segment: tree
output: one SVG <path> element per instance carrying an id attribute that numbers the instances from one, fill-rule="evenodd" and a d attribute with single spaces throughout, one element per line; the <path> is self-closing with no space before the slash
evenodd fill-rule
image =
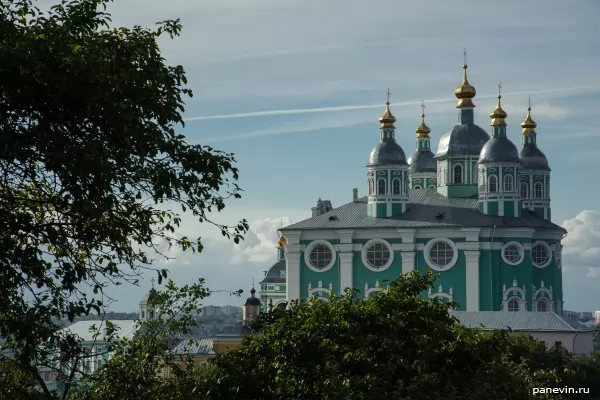
<path id="1" fill-rule="evenodd" d="M 7 0 L 0 3 L 0 278 L 0 337 L 8 338 L 3 347 L 12 349 L 21 365 L 32 365 L 40 356 L 41 348 L 75 346 L 57 335 L 56 318 L 72 320 L 76 316 L 101 311 L 105 304 L 100 297 L 108 284 L 136 283 L 143 269 L 153 269 L 154 256 L 165 256 L 160 243 L 193 251 L 202 251 L 200 238 L 179 237 L 174 233 L 182 217 L 172 210 L 178 208 L 200 222 L 213 224 L 237 243 L 249 227 L 244 219 L 234 226 L 221 225 L 209 219 L 209 212 L 223 210 L 227 197 L 240 198 L 234 156 L 205 146 L 189 144 L 177 130 L 183 123 L 184 99 L 191 96 L 183 67 L 167 65 L 156 42 L 161 36 L 177 37 L 181 29 L 179 21 L 163 21 L 155 29 L 110 27 L 110 15 L 104 11 L 109 0 L 64 0 L 43 13 L 29 0 Z M 43 381 L 32 366 L 29 371 L 43 388 Z M 160 281 L 167 276 L 167 270 L 155 270 Z"/>
<path id="2" fill-rule="evenodd" d="M 342 296 L 330 296 L 329 301 L 300 302 L 285 310 L 275 309 L 261 318 L 257 326 L 259 333 L 246 339 L 241 349 L 221 355 L 215 361 L 213 375 L 199 379 L 195 392 L 198 399 L 362 399 L 383 398 L 406 399 L 519 399 L 542 398 L 546 395 L 533 396 L 533 387 L 551 387 L 559 384 L 556 365 L 566 362 L 562 355 L 547 350 L 543 344 L 528 337 L 512 335 L 505 331 L 489 332 L 464 328 L 447 311 L 452 305 L 439 300 L 424 299 L 420 296 L 436 280 L 433 275 L 424 276 L 415 272 L 389 283 L 389 288 L 364 300 L 357 292 L 348 291 Z"/>

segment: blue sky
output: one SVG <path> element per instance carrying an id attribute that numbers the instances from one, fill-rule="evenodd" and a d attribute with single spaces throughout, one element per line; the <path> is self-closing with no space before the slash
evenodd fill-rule
<path id="1" fill-rule="evenodd" d="M 383 111 L 388 87 L 391 92 L 392 109 L 398 120 L 396 137 L 407 154 L 412 154 L 421 101 L 425 99 L 427 119 L 434 149 L 441 134 L 456 122 L 454 90 L 461 80 L 464 47 L 468 53 L 470 81 L 476 88 L 476 122 L 483 127 L 489 126 L 489 114 L 494 108 L 498 82 L 502 80 L 509 136 L 517 144 L 530 92 L 539 144 L 550 160 L 552 170 L 552 203 L 554 220 L 571 231 L 565 242 L 564 280 L 566 309 L 600 310 L 600 216 L 598 180 L 600 138 L 597 115 L 600 104 L 600 31 L 595 27 L 600 5 L 596 0 L 553 1 L 541 0 L 470 1 L 328 0 L 202 0 L 120 0 L 110 7 L 115 25 L 152 25 L 155 21 L 181 17 L 184 30 L 181 38 L 160 43 L 168 63 L 184 65 L 195 97 L 187 103 L 185 136 L 191 141 L 235 153 L 241 173 L 240 185 L 246 190 L 242 200 L 232 202 L 217 220 L 228 222 L 247 217 L 253 228 L 245 243 L 238 247 L 224 241 L 216 230 L 187 221 L 180 233 L 203 236 L 207 247 L 203 255 L 185 255 L 167 264 L 178 282 L 204 276 L 210 289 L 247 289 L 275 259 L 276 228 L 281 224 L 306 218 L 318 197 L 329 198 L 336 207 L 350 201 L 354 186 L 364 195 L 367 155 L 378 140 L 378 119 Z M 135 309 L 147 286 L 114 292 L 118 309 Z M 206 304 L 240 304 L 242 300 L 215 294 Z"/>

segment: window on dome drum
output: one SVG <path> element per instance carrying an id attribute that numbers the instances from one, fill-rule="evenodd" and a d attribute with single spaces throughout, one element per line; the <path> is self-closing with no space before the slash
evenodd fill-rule
<path id="1" fill-rule="evenodd" d="M 374 180 L 370 179 L 368 181 L 368 194 L 373 194 L 373 181 Z"/>
<path id="2" fill-rule="evenodd" d="M 473 184 L 477 184 L 478 182 L 478 168 L 476 164 L 473 168 L 472 173 L 472 182 Z"/>
<path id="3" fill-rule="evenodd" d="M 497 192 L 497 179 L 495 175 L 491 175 L 488 179 L 488 190 L 490 193 L 494 193 Z"/>
<path id="4" fill-rule="evenodd" d="M 506 259 L 512 263 L 518 263 L 521 259 L 521 253 L 519 248 L 515 245 L 510 245 L 504 248 L 504 256 Z"/>
<path id="5" fill-rule="evenodd" d="M 545 299 L 541 299 L 537 301 L 537 307 L 536 305 L 537 312 L 547 312 L 548 310 L 548 305 Z"/>
<path id="6" fill-rule="evenodd" d="M 511 312 L 518 312 L 520 308 L 520 305 L 517 299 L 511 299 L 508 303 L 508 311 Z"/>
<path id="7" fill-rule="evenodd" d="M 417 185 L 415 185 L 414 184 L 413 189 L 421 189 L 421 186 Z"/>
<path id="8" fill-rule="evenodd" d="M 438 241 L 430 248 L 429 258 L 432 263 L 438 267 L 443 268 L 451 263 L 454 255 L 454 251 L 452 247 L 447 243 L 443 241 Z"/>
<path id="9" fill-rule="evenodd" d="M 333 255 L 329 247 L 324 244 L 317 244 L 311 251 L 309 258 L 310 262 L 313 267 L 321 269 L 327 267 L 330 263 L 332 259 Z"/>
<path id="10" fill-rule="evenodd" d="M 534 185 L 535 198 L 539 199 L 543 197 L 543 190 L 542 183 L 538 182 Z"/>
<path id="11" fill-rule="evenodd" d="M 527 183 L 521 183 L 521 198 L 523 199 L 527 199 L 528 197 L 528 187 Z"/>
<path id="12" fill-rule="evenodd" d="M 513 190 L 513 178 L 511 175 L 507 175 L 505 176 L 504 177 L 504 192 L 512 192 Z"/>
<path id="13" fill-rule="evenodd" d="M 393 194 L 397 195 L 400 194 L 400 180 L 396 178 L 396 179 L 393 180 L 392 184 Z"/>
<path id="14" fill-rule="evenodd" d="M 531 256 L 533 263 L 539 266 L 546 264 L 549 258 L 548 250 L 545 246 L 540 244 L 537 244 L 532 247 L 531 252 Z"/>
<path id="15" fill-rule="evenodd" d="M 373 243 L 367 250 L 367 261 L 370 266 L 374 268 L 381 268 L 389 262 L 391 256 L 389 248 L 385 244 L 381 243 Z"/>
<path id="16" fill-rule="evenodd" d="M 455 165 L 454 166 L 454 183 L 463 183 L 463 173 L 462 166 L 458 164 L 457 164 Z"/>
<path id="17" fill-rule="evenodd" d="M 377 195 L 378 194 L 382 195 L 381 194 L 385 195 L 386 193 L 386 183 L 384 179 L 379 179 L 377 183 L 378 185 Z"/>

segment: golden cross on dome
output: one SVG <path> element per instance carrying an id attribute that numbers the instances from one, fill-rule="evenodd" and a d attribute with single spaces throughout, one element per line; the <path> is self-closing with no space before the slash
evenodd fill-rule
<path id="1" fill-rule="evenodd" d="M 467 65 L 467 52 L 465 47 L 463 54 L 464 58 L 464 65 Z"/>
<path id="2" fill-rule="evenodd" d="M 528 99 L 528 109 L 531 109 L 531 97 L 529 94 Z"/>
<path id="3" fill-rule="evenodd" d="M 422 114 L 424 115 L 424 111 L 426 107 L 423 99 L 422 102 L 421 106 L 422 110 Z"/>
<path id="4" fill-rule="evenodd" d="M 498 85 L 498 94 L 499 98 L 501 96 L 502 82 L 501 80 Z"/>
<path id="5" fill-rule="evenodd" d="M 390 101 L 390 96 L 391 94 L 389 89 L 388 87 L 387 94 L 387 103 L 391 102 Z"/>

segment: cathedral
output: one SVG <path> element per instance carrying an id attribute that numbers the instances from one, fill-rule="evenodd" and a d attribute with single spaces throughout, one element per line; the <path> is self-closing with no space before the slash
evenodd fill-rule
<path id="1" fill-rule="evenodd" d="M 503 109 L 499 91 L 497 106 L 490 114 L 490 133 L 475 123 L 474 113 L 476 90 L 469 82 L 465 62 L 462 83 L 455 91 L 458 112 L 457 123 L 440 136 L 436 152 L 432 152 L 430 130 L 426 125 L 424 111 L 416 133 L 416 147 L 410 159 L 395 138 L 395 119 L 390 108 L 389 98 L 380 121 L 379 140 L 368 156 L 366 180 L 367 197 L 360 197 L 354 188 L 352 202 L 336 208 L 329 202 L 320 200 L 312 210 L 312 217 L 280 229 L 281 236 L 278 242 L 278 260 L 265 275 L 260 292 L 262 306 L 315 296 L 326 301 L 329 293 L 342 294 L 346 288 L 357 288 L 365 299 L 374 292 L 385 289 L 388 282 L 411 270 L 439 272 L 435 287 L 422 295 L 429 298 L 438 297 L 457 303 L 457 311 L 563 312 L 561 260 L 561 242 L 567 231 L 551 221 L 550 194 L 550 167 L 546 157 L 537 144 L 536 124 L 532 118 L 530 105 L 523 122 L 520 149 L 507 137 L 507 113 Z"/>

